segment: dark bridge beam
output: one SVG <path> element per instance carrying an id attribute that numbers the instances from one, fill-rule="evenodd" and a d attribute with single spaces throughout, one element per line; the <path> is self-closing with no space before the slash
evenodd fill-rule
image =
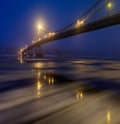
<path id="1" fill-rule="evenodd" d="M 93 22 L 90 23 L 77 28 L 71 29 L 67 31 L 57 34 L 50 38 L 42 39 L 44 40 L 39 41 L 36 43 L 32 45 L 31 45 L 26 49 L 24 51 L 31 49 L 35 47 L 46 43 L 51 42 L 55 40 L 57 40 L 65 38 L 70 37 L 74 35 L 80 34 L 91 31 L 96 30 L 107 27 L 120 24 L 120 12 L 118 13 L 117 13 L 111 16 L 103 18 L 97 21 Z"/>

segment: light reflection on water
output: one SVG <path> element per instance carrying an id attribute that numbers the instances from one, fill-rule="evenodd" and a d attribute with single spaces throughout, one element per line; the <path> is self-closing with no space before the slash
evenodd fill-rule
<path id="1" fill-rule="evenodd" d="M 38 69 L 42 68 L 44 64 L 39 62 L 36 63 L 35 64 L 34 62 L 33 67 L 37 69 L 38 67 Z"/>
<path id="2" fill-rule="evenodd" d="M 59 79 L 56 80 L 56 74 L 51 71 L 43 72 L 45 71 L 41 69 L 42 67 L 41 65 L 43 64 L 36 64 L 41 66 L 34 66 L 34 67 L 33 71 L 37 73 L 37 96 L 40 96 L 41 91 L 40 91 L 42 87 L 42 83 L 45 83 L 49 85 L 53 85 L 56 81 L 56 83 L 59 82 Z M 76 97 L 75 95 L 75 99 L 77 99 L 77 102 L 81 102 L 82 99 L 83 101 L 84 96 L 85 98 L 84 100 L 86 101 L 88 99 L 86 99 L 87 97 L 85 97 L 85 95 L 87 96 L 87 94 L 86 93 L 88 92 L 89 95 L 89 91 L 91 93 L 94 93 L 93 90 L 94 92 L 94 89 L 89 88 L 87 85 L 77 85 L 79 86 L 75 88 L 77 91 L 77 93 L 75 90 Z M 109 111 L 106 107 L 106 113 L 103 114 L 103 116 L 101 116 L 101 120 L 104 116 L 105 118 L 104 122 L 108 124 L 112 124 L 111 121 L 112 120 L 111 117 L 111 112 L 109 108 Z M 96 90 L 95 89 L 95 95 L 97 94 Z M 74 88 L 73 89 L 72 93 L 73 91 L 74 93 Z"/>
<path id="3" fill-rule="evenodd" d="M 41 90 L 40 92 L 42 85 L 42 84 L 40 80 L 40 72 L 38 72 L 37 75 L 37 95 L 39 98 L 40 95 Z"/>
<path id="4" fill-rule="evenodd" d="M 32 72 L 36 72 L 38 76 L 36 77 L 39 79 L 43 80 L 43 81 L 48 83 L 49 85 L 53 85 L 55 82 L 55 77 L 54 79 L 55 75 L 53 71 L 51 72 L 52 71 L 47 71 L 47 73 L 45 73 L 42 69 L 45 65 L 41 63 L 36 63 L 34 64 L 33 65 Z M 40 77 L 41 77 L 41 78 L 40 79 Z"/>
<path id="5" fill-rule="evenodd" d="M 52 74 L 51 73 L 48 77 L 48 81 L 49 85 L 53 85 L 54 83 L 54 75 Z"/>
<path id="6" fill-rule="evenodd" d="M 40 90 L 42 86 L 42 85 L 38 80 L 37 85 L 37 96 L 40 96 Z"/>
<path id="7" fill-rule="evenodd" d="M 45 84 L 52 85 L 56 82 L 56 84 L 59 80 L 58 78 L 56 81 L 56 77 L 55 73 L 52 72 L 54 71 L 50 71 L 44 72 L 41 68 L 41 66 L 39 69 L 38 65 L 36 69 L 34 65 L 34 68 L 32 70 L 35 74 L 36 72 L 37 78 L 36 76 L 37 80 L 37 95 L 39 99 L 41 94 L 41 89 L 44 83 Z M 75 100 L 76 98 L 78 102 L 82 102 L 80 101 L 83 100 L 83 99 L 86 94 L 86 93 L 83 92 L 88 90 L 89 92 L 89 88 L 90 87 L 86 86 L 78 85 L 78 87 L 76 87 L 77 92 L 74 93 L 76 93 Z M 112 124 L 111 121 L 111 111 L 107 109 L 106 115 L 103 115 L 103 117 L 106 116 L 106 120 L 103 122 L 107 121 L 107 124 Z M 74 87 L 73 90 L 72 92 L 74 92 Z M 41 63 L 40 65 L 42 65 Z M 85 100 L 87 100 L 86 98 Z M 87 87 L 87 90 L 86 88 Z M 102 119 L 102 116 L 101 117 Z"/>
<path id="8" fill-rule="evenodd" d="M 83 97 L 83 92 L 81 91 L 77 91 L 76 98 L 77 96 L 77 100 L 84 98 Z"/>
<path id="9" fill-rule="evenodd" d="M 89 119 L 94 122 L 92 118 L 91 117 L 95 118 L 98 113 L 102 111 L 104 113 L 98 117 L 98 120 L 102 120 L 101 122 L 105 123 L 106 124 L 115 124 L 113 123 L 112 123 L 114 116 L 113 118 L 111 112 L 113 111 L 110 109 L 108 109 L 109 104 L 113 104 L 111 102 L 101 98 L 107 94 L 102 94 L 102 95 L 93 88 L 92 88 L 86 84 L 82 85 L 80 84 L 85 81 L 84 80 L 82 81 L 80 80 L 76 81 L 72 80 L 72 81 L 67 79 L 68 77 L 64 78 L 57 73 L 55 72 L 61 68 L 59 68 L 56 69 L 57 62 L 56 66 L 55 63 L 47 64 L 43 62 L 38 62 L 34 64 L 32 64 L 33 68 L 32 69 L 32 73 L 35 74 L 35 82 L 34 86 L 35 92 L 35 98 L 37 95 L 37 99 L 40 100 L 39 98 L 41 98 L 42 94 L 49 92 L 49 88 L 50 89 L 54 90 L 54 100 L 53 98 L 52 100 L 53 95 L 48 96 L 48 103 L 52 101 L 54 106 L 56 107 L 57 105 L 57 102 L 55 101 L 59 101 L 58 103 L 62 103 L 64 101 L 68 102 L 66 101 L 70 98 L 72 98 L 73 101 L 75 101 L 74 103 L 77 107 L 76 111 L 69 112 L 64 116 L 68 116 L 72 114 L 72 113 L 76 112 L 75 115 L 77 115 L 78 112 L 79 114 L 79 118 L 75 117 L 78 118 L 75 120 L 83 119 L 83 121 L 85 117 L 85 124 L 89 124 L 86 122 L 89 122 Z M 83 77 L 81 75 L 86 72 L 87 73 L 93 70 L 95 71 L 106 65 L 99 65 L 99 68 L 95 67 L 91 67 L 94 65 L 90 64 L 93 62 L 86 61 L 88 62 L 83 61 L 81 62 L 72 62 L 72 64 L 69 63 L 68 65 L 63 64 L 65 66 L 74 66 L 77 71 L 76 71 L 75 75 L 77 75 L 77 72 L 79 77 Z M 63 68 L 59 71 L 63 73 L 63 76 L 65 72 L 64 72 L 66 68 Z M 68 67 L 67 70 L 70 74 L 71 72 L 71 67 Z M 61 86 L 64 90 L 60 90 L 60 91 L 56 93 L 55 90 L 58 91 L 58 88 L 59 90 Z M 41 106 L 42 106 L 39 102 L 39 104 L 40 105 L 35 107 L 38 109 L 39 112 L 40 110 L 39 106 Z M 59 119 L 60 115 L 57 113 L 56 112 L 56 116 L 58 116 L 58 121 Z M 75 87 L 71 87 L 71 83 L 75 85 Z M 90 114 L 88 113 L 93 113 L 94 111 L 94 115 Z M 66 89 L 66 84 L 69 87 L 67 88 Z M 108 106 L 106 108 L 106 104 L 107 102 Z M 48 105 L 47 107 L 46 105 L 45 107 L 49 109 Z M 51 69 L 51 64 L 53 68 L 54 67 L 56 67 Z M 94 105 L 94 101 L 98 101 L 95 103 Z M 54 114 L 52 115 L 51 113 L 51 116 L 54 116 Z M 64 117 L 63 116 L 64 114 L 60 116 Z M 83 105 L 81 104 L 79 103 L 83 103 Z M 74 114 L 73 114 L 74 118 L 75 118 Z M 82 119 L 82 115 L 83 113 L 83 117 Z M 93 123 L 91 124 L 95 124 L 97 123 Z M 99 108 L 100 106 L 102 109 Z M 72 77 L 72 76 L 70 77 L 71 79 Z M 98 100 L 101 99 L 101 101 Z M 63 106 L 65 106 L 64 103 Z M 97 109 L 99 110 L 97 111 L 96 111 Z M 69 120 L 71 119 L 72 120 L 70 117 Z M 81 65 L 82 64 L 83 64 L 85 65 Z M 87 75 L 82 75 L 85 76 Z M 45 90 L 43 89 L 46 88 Z M 51 101 L 49 101 L 50 100 L 51 98 Z M 70 100 L 68 103 L 69 104 Z M 59 104 L 58 107 L 59 109 Z M 60 67 L 62 64 L 60 66 L 58 65 Z M 92 106 L 91 104 L 92 102 Z M 104 121 L 103 119 L 104 117 Z"/>
<path id="10" fill-rule="evenodd" d="M 19 58 L 18 56 L 18 59 L 20 63 L 20 64 L 24 64 L 24 61 L 21 55 Z"/>
<path id="11" fill-rule="evenodd" d="M 48 83 L 46 84 L 53 85 L 55 82 L 55 76 L 53 72 L 52 73 L 50 72 L 46 74 L 46 73 L 41 71 L 41 68 L 38 68 L 38 65 L 36 69 L 34 65 L 34 68 L 32 70 L 33 74 L 34 72 L 36 76 L 35 81 L 36 79 L 36 87 L 38 99 L 40 97 L 41 93 L 41 89 L 43 85 L 43 84 Z"/>
<path id="12" fill-rule="evenodd" d="M 37 76 L 36 79 L 37 77 L 37 97 L 40 98 L 41 93 L 41 89 L 43 85 L 41 84 L 45 84 L 44 83 L 49 85 L 53 85 L 55 83 L 55 79 L 56 75 L 52 72 L 46 73 L 44 71 L 42 72 L 40 68 L 38 69 L 39 68 L 35 69 L 34 67 L 33 71 L 36 72 Z M 77 91 L 78 92 L 74 92 L 76 93 L 75 100 L 76 98 L 78 102 L 82 102 L 81 101 L 84 97 L 85 96 L 84 91 L 85 90 L 87 89 L 83 86 L 82 85 L 78 85 L 77 89 L 76 87 Z M 103 121 L 108 123 L 106 124 L 112 124 L 111 121 L 111 111 L 107 109 L 106 115 L 104 113 L 103 117 L 106 116 L 106 118 L 107 119 Z M 57 83 L 57 80 L 56 81 Z M 88 87 L 87 88 L 88 90 Z M 101 117 L 102 119 L 102 116 Z"/>
<path id="13" fill-rule="evenodd" d="M 111 120 L 111 113 L 108 109 L 107 114 L 107 120 L 108 124 L 110 124 Z"/>
<path id="14" fill-rule="evenodd" d="M 46 74 L 44 74 L 44 80 L 46 80 Z"/>

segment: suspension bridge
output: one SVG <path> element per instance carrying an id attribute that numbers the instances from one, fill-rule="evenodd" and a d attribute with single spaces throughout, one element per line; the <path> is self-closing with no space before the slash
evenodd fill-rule
<path id="1" fill-rule="evenodd" d="M 41 49 L 41 45 L 46 43 L 61 39 L 69 37 L 91 31 L 96 30 L 103 28 L 120 24 L 120 1 L 118 0 L 97 0 L 89 9 L 82 14 L 75 20 L 70 24 L 58 30 L 54 31 L 48 31 L 44 30 L 40 25 L 39 27 L 43 32 L 44 35 L 42 36 L 37 36 L 37 38 L 29 45 L 20 49 L 19 53 L 19 57 L 26 58 L 33 57 L 34 54 L 36 58 L 37 57 L 42 57 Z"/>

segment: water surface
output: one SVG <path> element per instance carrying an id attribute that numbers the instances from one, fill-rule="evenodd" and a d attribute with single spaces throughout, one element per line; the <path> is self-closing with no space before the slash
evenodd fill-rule
<path id="1" fill-rule="evenodd" d="M 51 59 L 42 59 L 34 61 L 20 62 L 14 57 L 2 57 L 0 60 L 0 123 L 3 124 L 35 123 L 36 124 L 67 124 L 65 123 L 74 124 L 120 124 L 119 114 L 120 116 L 120 101 L 119 97 L 120 89 L 120 62 L 118 61 L 95 60 L 79 59 L 59 59 L 55 60 Z"/>

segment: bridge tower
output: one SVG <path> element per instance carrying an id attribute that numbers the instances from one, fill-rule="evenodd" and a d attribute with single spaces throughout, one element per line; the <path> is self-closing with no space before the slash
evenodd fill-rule
<path id="1" fill-rule="evenodd" d="M 43 57 L 43 55 L 41 49 L 41 45 L 38 46 L 34 49 L 36 49 L 35 52 L 35 58 L 39 58 Z"/>

